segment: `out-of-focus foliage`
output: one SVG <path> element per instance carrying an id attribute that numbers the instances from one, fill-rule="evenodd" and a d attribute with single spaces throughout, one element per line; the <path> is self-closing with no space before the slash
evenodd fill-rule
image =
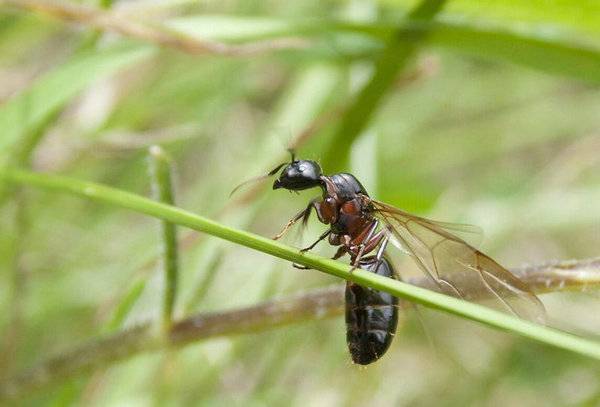
<path id="1" fill-rule="evenodd" d="M 510 0 L 486 0 L 475 2 L 464 0 L 456 0 L 450 2 L 446 8 L 447 15 L 462 19 L 486 22 L 497 22 L 506 26 L 519 28 L 552 32 L 571 30 L 598 34 L 600 29 L 600 4 L 592 0 L 585 0 L 577 2 L 566 0 L 534 0 L 530 1 Z M 393 7 L 400 6 L 408 7 L 418 2 L 414 0 L 382 0 L 378 3 L 389 5 Z"/>
<path id="2" fill-rule="evenodd" d="M 309 48 L 234 58 L 187 54 L 107 34 L 90 41 L 91 30 L 4 6 L 0 12 L 0 163 L 29 163 L 35 170 L 57 172 L 149 195 L 146 147 L 159 143 L 175 158 L 176 203 L 185 208 L 270 237 L 317 192 L 292 195 L 266 187 L 259 198 L 246 205 L 232 205 L 228 193 L 238 182 L 267 171 L 287 157 L 285 148 L 321 114 L 330 118 L 297 152 L 302 158 L 323 159 L 346 106 L 372 73 L 372 60 L 412 2 L 272 2 L 242 1 L 194 3 L 181 1 L 113 3 L 113 9 L 138 20 L 158 22 L 194 36 L 237 42 L 292 36 L 310 40 Z M 420 50 L 379 107 L 369 125 L 349 148 L 349 168 L 375 197 L 412 212 L 447 221 L 474 223 L 485 229 L 483 248 L 506 265 L 596 256 L 600 245 L 600 133 L 599 110 L 600 11 L 595 1 L 449 1 L 439 19 L 444 24 Z M 190 404 L 397 405 L 578 405 L 600 401 L 600 373 L 596 362 L 423 310 L 406 314 L 388 355 L 364 370 L 349 363 L 342 319 L 312 321 L 251 335 L 209 340 L 172 353 L 146 355 L 30 395 L 22 403 L 54 405 Z M 112 331 L 150 319 L 159 320 L 163 282 L 159 265 L 159 227 L 157 221 L 72 198 L 29 189 L 2 190 L 4 195 L 0 216 L 0 377 L 22 370 L 43 358 Z M 331 283 L 335 280 L 214 239 L 183 232 L 177 317 L 253 304 L 259 300 Z M 598 292 L 542 295 L 552 325 L 575 332 L 599 335 Z M 287 242 L 300 246 L 310 242 L 324 227 L 314 221 L 300 240 L 291 234 Z M 334 251 L 323 243 L 317 251 L 328 255 Z M 396 265 L 401 270 L 411 267 L 409 260 Z M 336 163 L 323 161 L 325 172 Z"/>

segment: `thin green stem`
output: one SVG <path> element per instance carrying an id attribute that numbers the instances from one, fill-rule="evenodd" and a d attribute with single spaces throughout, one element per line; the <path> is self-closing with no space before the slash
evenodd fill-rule
<path id="1" fill-rule="evenodd" d="M 104 333 L 114 332 L 118 330 L 138 299 L 144 291 L 147 280 L 144 278 L 138 278 L 132 285 L 116 307 L 112 314 L 110 319 L 103 329 Z"/>
<path id="2" fill-rule="evenodd" d="M 198 283 L 191 297 L 187 302 L 184 307 L 186 314 L 196 308 L 205 298 L 217 275 L 216 271 L 221 264 L 224 256 L 224 250 L 219 248 L 212 258 L 203 272 L 203 276 Z"/>
<path id="3" fill-rule="evenodd" d="M 178 268 L 178 253 L 176 227 L 174 223 L 163 220 L 161 224 L 162 262 L 164 271 L 165 287 L 163 302 L 162 320 L 163 328 L 166 331 L 171 327 L 173 311 L 177 292 Z M 174 197 L 172 181 L 172 164 L 170 159 L 161 147 L 154 145 L 149 148 L 149 164 L 150 174 L 154 197 L 158 201 L 170 205 L 174 205 Z"/>
<path id="4" fill-rule="evenodd" d="M 54 175 L 41 174 L 23 170 L 7 170 L 0 173 L 0 177 L 9 182 L 34 186 L 61 192 L 66 192 L 97 201 L 129 209 L 202 232 L 293 262 L 357 283 L 363 286 L 386 292 L 409 301 L 478 322 L 497 329 L 511 332 L 533 340 L 594 358 L 600 360 L 600 343 L 571 334 L 522 320 L 477 304 L 471 303 L 362 270 L 358 269 L 350 273 L 350 267 L 346 264 L 309 253 L 302 253 L 296 249 L 262 236 L 228 227 L 219 223 L 176 207 L 151 200 L 135 194 L 102 185 Z"/>

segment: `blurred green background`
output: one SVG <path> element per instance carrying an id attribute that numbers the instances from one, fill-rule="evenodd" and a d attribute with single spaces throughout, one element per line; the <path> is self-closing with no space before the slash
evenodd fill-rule
<path id="1" fill-rule="evenodd" d="M 228 196 L 233 187 L 287 159 L 286 147 L 298 144 L 298 156 L 319 161 L 326 172 L 352 171 L 376 198 L 412 212 L 440 220 L 477 224 L 485 229 L 484 249 L 506 266 L 597 256 L 600 239 L 600 4 L 593 1 L 449 1 L 435 19 L 442 24 L 414 23 L 396 45 L 392 35 L 416 1 L 232 1 L 141 0 L 83 4 L 95 8 L 108 7 L 125 22 L 138 21 L 197 38 L 240 44 L 294 38 L 301 47 L 238 56 L 192 55 L 174 47 L 155 47 L 152 42 L 95 30 L 88 22 L 72 25 L 17 1 L 0 9 L 0 162 L 107 184 L 149 196 L 148 146 L 159 143 L 173 157 L 176 203 L 183 208 L 265 236 L 272 236 L 317 192 L 290 194 L 264 186 L 253 200 L 241 204 Z M 253 334 L 202 341 L 174 352 L 145 355 L 49 386 L 18 401 L 22 405 L 528 405 L 598 405 L 600 401 L 600 369 L 597 362 L 423 309 L 405 313 L 391 350 L 378 362 L 365 368 L 352 365 L 346 347 L 343 317 L 305 322 Z M 25 187 L 1 190 L 0 235 L 0 377 L 9 376 L 48 357 L 105 334 L 160 318 L 162 286 L 158 221 L 79 199 Z M 182 247 L 176 317 L 251 305 L 266 299 L 340 282 L 319 272 L 294 270 L 287 262 L 181 229 Z M 552 326 L 596 337 L 600 334 L 597 291 L 541 295 Z M 372 84 L 374 99 L 362 101 L 359 96 L 377 68 L 394 62 L 380 59 L 387 46 L 392 55 L 407 54 L 389 84 Z M 291 233 L 286 242 L 299 247 L 311 242 L 325 227 L 313 220 L 302 238 Z M 335 251 L 323 243 L 316 252 L 329 256 Z M 432 30 L 425 41 L 413 33 Z M 372 106 L 372 118 L 362 114 Z"/>

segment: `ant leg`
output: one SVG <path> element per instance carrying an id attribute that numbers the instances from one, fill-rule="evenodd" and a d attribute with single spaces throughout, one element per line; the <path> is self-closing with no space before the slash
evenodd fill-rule
<path id="1" fill-rule="evenodd" d="M 301 218 L 302 220 L 301 226 L 299 232 L 299 236 L 302 236 L 304 232 L 305 231 L 312 212 L 309 208 L 311 205 L 308 206 Z M 315 203 L 314 207 L 318 210 L 318 209 Z M 316 201 L 316 199 L 314 199 L 310 202 Z"/>
<path id="2" fill-rule="evenodd" d="M 326 231 L 318 238 L 319 239 L 309 246 L 300 250 L 302 253 L 306 252 L 314 248 L 317 244 L 323 240 L 332 233 L 331 229 L 330 229 Z"/>
<path id="3" fill-rule="evenodd" d="M 346 254 L 346 250 L 344 246 L 340 246 L 332 258 L 334 260 L 336 260 L 340 258 Z"/>
<path id="4" fill-rule="evenodd" d="M 380 239 L 380 232 L 375 236 L 375 232 L 379 224 L 379 220 L 375 219 L 370 227 L 370 229 L 367 235 L 358 246 L 359 246 L 359 250 L 352 263 L 353 263 L 350 272 L 351 273 L 357 268 L 360 263 L 360 261 L 365 252 L 366 247 L 370 244 L 373 240 Z"/>
<path id="5" fill-rule="evenodd" d="M 273 240 L 277 240 L 281 238 L 297 221 L 301 219 L 306 218 L 307 222 L 311 210 L 315 204 L 318 199 L 312 199 L 306 208 L 296 214 L 284 227 L 278 234 L 273 237 Z"/>
<path id="6" fill-rule="evenodd" d="M 310 246 L 300 250 L 301 253 L 307 252 L 313 248 L 321 241 L 330 234 L 331 234 L 331 230 L 329 229 L 319 237 L 319 239 L 311 245 Z M 292 266 L 299 269 L 306 270 L 310 269 L 311 268 L 296 263 L 292 263 Z"/>
<path id="7" fill-rule="evenodd" d="M 386 226 L 384 230 L 388 232 L 383 239 L 380 244 L 380 246 L 376 254 L 376 258 L 378 262 L 380 262 L 383 256 L 385 250 L 390 240 L 390 236 L 391 228 L 390 226 Z"/>
<path id="8" fill-rule="evenodd" d="M 346 251 L 344 247 L 340 247 L 331 259 L 336 260 L 343 256 L 345 253 L 346 255 Z M 296 263 L 292 263 L 293 267 L 304 270 L 309 270 L 310 268 Z"/>
<path id="9" fill-rule="evenodd" d="M 376 254 L 376 258 L 377 262 L 376 265 L 375 270 L 379 270 L 378 269 L 381 264 L 384 252 L 388 244 L 390 239 L 389 235 L 385 235 L 385 236 L 381 242 L 377 252 Z"/>
<path id="10" fill-rule="evenodd" d="M 353 257 L 352 267 L 350 271 L 351 272 L 358 268 L 363 255 L 369 253 L 382 244 L 382 243 L 386 238 L 385 231 L 381 230 L 374 235 L 370 240 L 357 246 L 359 249 L 358 253 Z M 383 256 L 383 250 L 380 255 Z"/>
<path id="11" fill-rule="evenodd" d="M 312 212 L 310 210 L 311 207 L 315 206 L 315 209 L 317 209 L 315 205 L 316 199 L 312 199 L 314 200 L 311 200 L 302 218 L 302 226 L 303 230 L 307 226 L 310 216 Z"/>
<path id="12" fill-rule="evenodd" d="M 304 248 L 305 249 L 300 250 L 300 254 L 308 251 L 317 245 L 320 241 L 324 239 L 331 234 L 331 229 L 330 229 L 324 232 L 321 236 L 320 235 L 318 240 L 309 246 Z M 292 263 L 292 266 L 298 268 L 296 269 L 305 270 L 310 270 L 310 267 L 303 266 L 302 264 L 294 263 Z"/>
<path id="13" fill-rule="evenodd" d="M 273 237 L 273 240 L 277 240 L 281 238 L 288 230 L 290 228 L 300 219 L 305 215 L 306 209 L 303 209 L 290 220 L 287 223 L 279 233 Z"/>
<path id="14" fill-rule="evenodd" d="M 310 268 L 306 266 L 296 263 L 292 263 L 292 266 L 295 268 L 303 270 L 310 270 Z"/>

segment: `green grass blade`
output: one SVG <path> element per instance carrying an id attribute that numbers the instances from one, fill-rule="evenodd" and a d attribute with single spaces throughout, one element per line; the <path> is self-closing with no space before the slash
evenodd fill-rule
<path id="1" fill-rule="evenodd" d="M 600 2 L 593 0 L 570 1 L 566 0 L 493 0 L 480 1 L 461 0 L 452 0 L 445 11 L 450 15 L 459 16 L 478 21 L 485 20 L 523 27 L 542 24 L 547 27 L 562 27 L 584 31 L 600 33 Z M 395 0 L 393 4 L 409 7 L 414 4 L 414 0 Z"/>
<path id="2" fill-rule="evenodd" d="M 103 333 L 109 333 L 117 331 L 120 328 L 135 304 L 142 294 L 145 288 L 147 281 L 145 278 L 137 278 L 128 290 L 114 310 L 109 321 L 103 329 Z"/>
<path id="3" fill-rule="evenodd" d="M 586 46 L 573 44 L 563 40 L 523 34 L 503 30 L 459 24 L 446 24 L 440 23 L 435 25 L 428 40 L 431 45 L 447 48 L 479 57 L 500 61 L 505 61 L 551 74 L 565 76 L 592 83 L 600 83 L 600 50 Z"/>
<path id="4" fill-rule="evenodd" d="M 135 194 L 102 185 L 59 176 L 42 174 L 23 170 L 4 170 L 0 175 L 5 180 L 14 183 L 34 186 L 55 191 L 69 193 L 96 201 L 129 209 L 202 232 L 290 261 L 305 265 L 332 275 L 355 282 L 364 286 L 387 292 L 409 301 L 452 314 L 543 343 L 600 360 L 600 343 L 554 329 L 542 326 L 507 315 L 480 305 L 467 302 L 358 269 L 351 273 L 347 264 L 307 253 L 301 253 L 296 249 L 262 236 L 243 231 L 233 229 L 211 220 L 176 207 L 157 202 Z"/>
<path id="5" fill-rule="evenodd" d="M 349 106 L 338 128 L 329 143 L 329 148 L 325 151 L 324 160 L 330 170 L 335 170 L 346 167 L 350 149 L 354 141 L 367 126 L 394 82 L 426 35 L 428 31 L 422 31 L 412 36 L 411 41 L 404 41 L 401 35 L 403 25 L 399 30 L 391 33 L 383 50 L 377 57 L 374 63 L 374 73 Z M 417 21 L 421 22 L 431 20 L 443 7 L 445 0 L 425 0 L 408 14 L 405 24 L 409 24 Z"/>
<path id="6" fill-rule="evenodd" d="M 490 60 L 511 63 L 554 75 L 558 75 L 592 83 L 600 83 L 600 49 L 574 41 L 572 37 L 519 32 L 498 26 L 474 25 L 467 22 L 431 22 L 407 24 L 399 34 L 407 42 L 411 42 L 414 34 L 428 31 L 427 44 L 431 46 L 445 48 Z M 388 37 L 397 28 L 388 24 L 351 24 L 340 22 L 334 24 L 341 32 L 360 33 L 382 40 Z"/>
<path id="7" fill-rule="evenodd" d="M 558 75 L 593 83 L 600 83 L 600 50 L 591 46 L 577 43 L 576 38 L 559 34 L 547 35 L 534 31 L 526 32 L 513 30 L 503 25 L 472 24 L 467 21 L 427 23 L 406 28 L 404 35 L 409 41 L 411 33 L 427 29 L 432 30 L 426 42 L 431 46 L 444 48 L 482 58 L 511 63 L 554 75 Z M 378 42 L 386 40 L 396 27 L 390 24 L 372 23 L 359 24 L 328 20 L 296 21 L 297 20 L 262 17 L 201 15 L 173 19 L 167 25 L 190 36 L 229 41 L 247 41 L 285 36 L 304 36 L 317 37 L 325 35 L 329 39 L 331 33 L 353 35 L 358 33 L 370 37 Z M 336 49 L 337 54 L 331 54 L 331 58 L 345 53 L 349 56 L 355 55 L 357 51 L 341 44 Z M 373 46 L 365 49 L 366 56 L 372 56 L 379 48 Z"/>
<path id="8" fill-rule="evenodd" d="M 149 47 L 134 47 L 121 45 L 98 51 L 82 53 L 75 58 L 39 78 L 33 85 L 0 107 L 0 151 L 4 152 L 25 134 L 32 133 L 73 97 L 97 80 L 141 59 L 150 55 L 153 49 Z"/>

